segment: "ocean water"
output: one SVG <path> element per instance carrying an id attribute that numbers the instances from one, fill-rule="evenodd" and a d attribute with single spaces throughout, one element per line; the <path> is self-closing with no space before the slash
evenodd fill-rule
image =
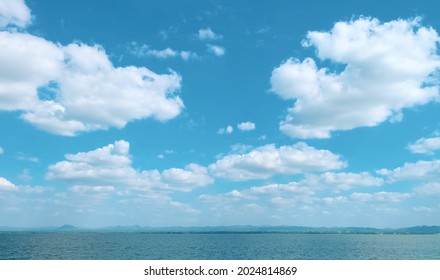
<path id="1" fill-rule="evenodd" d="M 135 260 L 140 259 L 151 260 L 155 259 L 178 260 L 204 259 L 209 260 L 221 259 L 225 260 L 232 259 L 244 260 L 261 259 L 275 259 L 334 260 L 349 259 L 360 260 L 377 259 L 381 260 L 392 259 L 419 259 L 423 260 L 434 259 L 440 259 L 440 235 L 390 235 L 368 234 L 312 234 L 266 233 L 262 234 L 238 233 L 219 234 L 215 233 L 204 234 L 186 233 L 119 233 L 83 232 L 0 232 L 0 259 L 51 260 L 76 260 L 80 259 L 93 260 Z"/>

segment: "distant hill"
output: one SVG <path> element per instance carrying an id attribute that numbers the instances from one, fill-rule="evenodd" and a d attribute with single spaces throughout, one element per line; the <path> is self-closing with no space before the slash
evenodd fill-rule
<path id="1" fill-rule="evenodd" d="M 66 224 L 64 225 L 63 225 L 55 229 L 57 231 L 75 231 L 79 230 L 79 229 L 72 225 Z"/>
<path id="2" fill-rule="evenodd" d="M 399 231 L 401 231 L 405 233 L 418 234 L 431 234 L 440 233 L 440 226 L 414 226 L 416 227 L 412 227 L 399 229 Z"/>
<path id="3" fill-rule="evenodd" d="M 0 227 L 0 231 L 26 231 L 49 232 L 133 232 L 156 233 L 244 233 L 291 233 L 314 234 L 440 234 L 440 226 L 425 226 L 427 225 L 395 229 L 383 229 L 367 227 L 314 227 L 292 226 L 256 226 L 246 225 L 224 226 L 187 227 L 182 227 L 178 226 L 172 227 L 143 227 L 138 225 L 126 226 L 113 226 L 97 228 L 79 228 L 69 224 L 58 227 L 25 228 L 13 227 Z"/>

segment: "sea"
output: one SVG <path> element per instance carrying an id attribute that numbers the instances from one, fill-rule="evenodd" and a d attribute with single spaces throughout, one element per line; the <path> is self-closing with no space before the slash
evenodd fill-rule
<path id="1" fill-rule="evenodd" d="M 7 260 L 434 260 L 440 260 L 440 234 L 316 234 L 294 233 L 173 233 L 109 232 L 0 232 L 0 259 Z"/>

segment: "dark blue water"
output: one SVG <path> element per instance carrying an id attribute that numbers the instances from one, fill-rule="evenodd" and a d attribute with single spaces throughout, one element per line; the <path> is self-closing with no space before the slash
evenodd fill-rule
<path id="1" fill-rule="evenodd" d="M 219 259 L 293 259 L 318 260 L 331 259 L 335 260 L 344 259 L 377 259 L 381 260 L 390 259 L 440 259 L 440 235 L 391 235 L 357 234 L 250 234 L 243 233 L 225 234 L 164 234 L 138 233 L 58 232 L 37 233 L 23 232 L 0 232 L 0 259 L 22 259 L 29 260 L 36 259 L 67 260 L 90 259 L 98 260 L 117 259 L 131 260 L 140 259 L 158 259 L 177 260 L 206 259 L 210 260 Z"/>

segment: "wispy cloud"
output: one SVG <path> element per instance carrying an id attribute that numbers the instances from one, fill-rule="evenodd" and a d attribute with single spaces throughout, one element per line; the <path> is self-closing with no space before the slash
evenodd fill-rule
<path id="1" fill-rule="evenodd" d="M 180 51 L 169 48 L 170 47 L 160 50 L 153 49 L 146 45 L 139 45 L 135 42 L 133 42 L 127 46 L 130 53 L 138 57 L 154 57 L 162 59 L 178 57 L 186 61 L 192 58 L 198 58 L 198 55 L 196 53 L 189 51 Z"/>
<path id="2" fill-rule="evenodd" d="M 234 130 L 232 126 L 230 125 L 227 126 L 223 128 L 219 128 L 217 132 L 219 134 L 231 134 Z"/>

